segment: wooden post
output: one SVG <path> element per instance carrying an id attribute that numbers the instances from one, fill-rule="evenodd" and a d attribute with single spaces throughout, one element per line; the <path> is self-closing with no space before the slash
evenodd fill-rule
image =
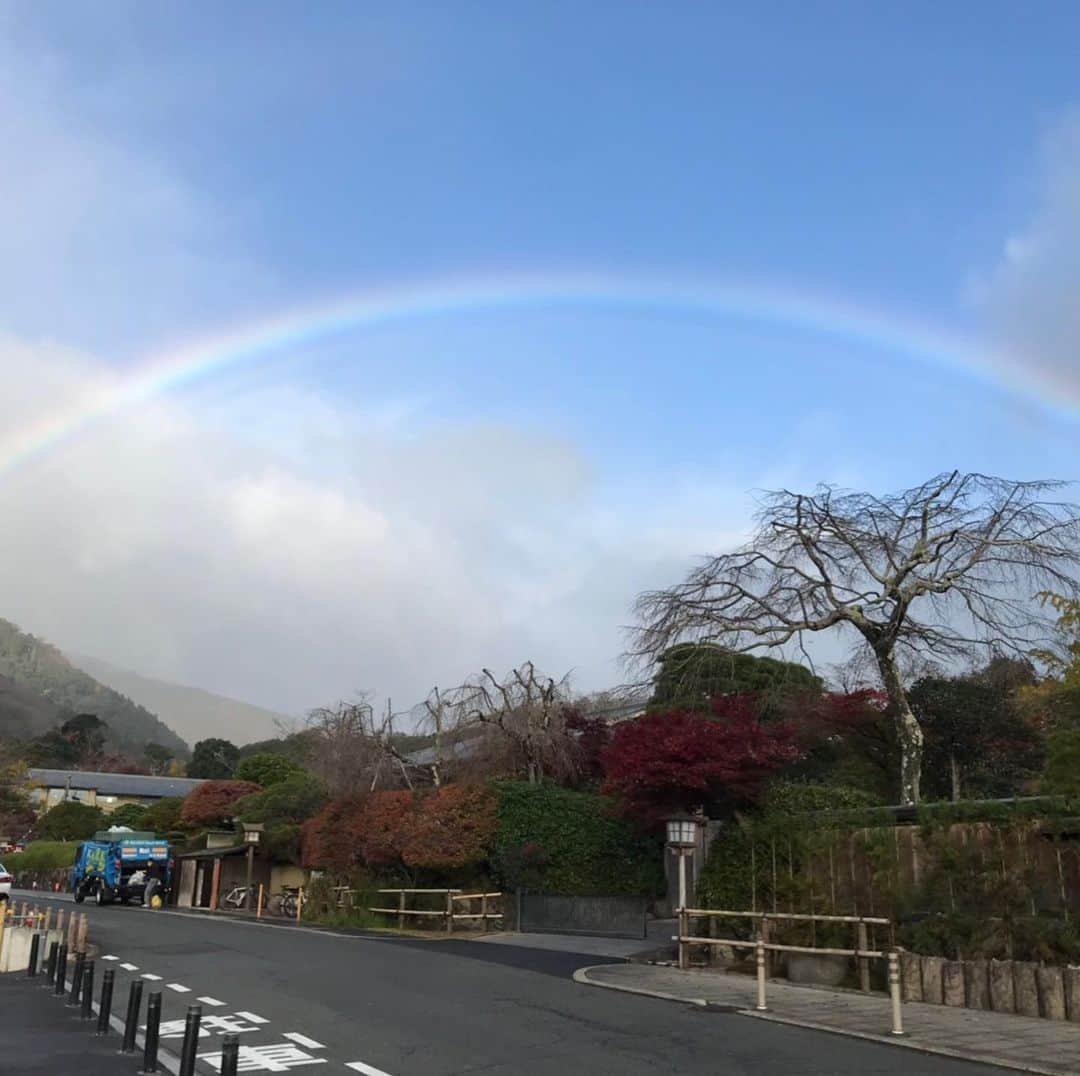
<path id="1" fill-rule="evenodd" d="M 766 992 L 766 952 L 763 941 L 759 939 L 755 947 L 757 982 L 757 998 L 756 1011 L 767 1011 Z"/>
<path id="2" fill-rule="evenodd" d="M 451 934 L 453 930 L 454 906 L 454 894 L 452 890 L 448 890 L 446 896 L 446 931 Z"/>
<path id="3" fill-rule="evenodd" d="M 404 929 L 405 917 L 404 913 L 405 909 L 406 897 L 404 890 L 400 890 L 398 896 L 398 907 L 399 911 L 398 918 L 398 929 Z"/>
<path id="4" fill-rule="evenodd" d="M 689 955 L 688 946 L 684 939 L 688 937 L 688 927 L 689 917 L 685 908 L 681 908 L 678 913 L 678 931 L 679 937 L 678 946 L 679 968 L 686 971 L 689 962 L 688 959 Z"/>
<path id="5" fill-rule="evenodd" d="M 481 897 L 481 906 L 482 928 L 485 933 L 488 929 L 487 900 L 487 895 L 485 892 Z"/>
<path id="6" fill-rule="evenodd" d="M 68 917 L 67 930 L 67 943 L 69 953 L 76 953 L 76 938 L 78 922 L 77 917 L 73 911 Z"/>
<path id="7" fill-rule="evenodd" d="M 78 921 L 76 941 L 76 951 L 82 953 L 86 953 L 86 942 L 88 930 L 88 919 L 86 913 L 82 913 Z"/>
<path id="8" fill-rule="evenodd" d="M 869 957 L 859 956 L 858 960 L 860 988 L 863 992 L 870 992 L 870 978 Z M 867 925 L 861 921 L 857 925 L 857 947 L 860 953 L 868 951 Z"/>
<path id="9" fill-rule="evenodd" d="M 768 918 L 763 916 L 760 922 L 760 940 L 766 944 L 772 942 L 771 922 Z M 766 975 L 771 976 L 774 972 L 774 955 L 768 950 L 763 950 L 764 954 Z"/>
<path id="10" fill-rule="evenodd" d="M 303 885 L 298 888 L 296 922 L 300 922 L 302 917 L 303 907 L 305 901 Z"/>
<path id="11" fill-rule="evenodd" d="M 61 936 L 61 944 L 63 941 L 65 917 L 67 911 L 64 907 L 57 910 L 57 917 L 56 928 Z"/>
<path id="12" fill-rule="evenodd" d="M 221 857 L 215 857 L 213 861 L 211 884 L 210 905 L 210 912 L 216 911 L 218 907 L 221 866 Z"/>
<path id="13" fill-rule="evenodd" d="M 890 997 L 892 1021 L 891 1035 L 900 1036 L 904 1035 L 902 1020 L 902 1004 L 900 984 L 900 974 L 899 955 L 895 950 L 888 953 L 888 978 Z"/>
<path id="14" fill-rule="evenodd" d="M 256 918 L 261 918 L 264 896 L 264 885 L 260 882 L 258 890 L 256 914 Z"/>
<path id="15" fill-rule="evenodd" d="M 46 906 L 44 925 L 43 929 L 47 934 L 50 929 L 52 913 L 53 910 L 51 906 Z"/>

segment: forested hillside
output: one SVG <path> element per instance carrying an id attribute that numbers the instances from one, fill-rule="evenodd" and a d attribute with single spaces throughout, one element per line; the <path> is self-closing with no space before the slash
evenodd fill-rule
<path id="1" fill-rule="evenodd" d="M 186 743 L 154 714 L 117 692 L 104 686 L 70 663 L 57 648 L 29 634 L 21 632 L 16 625 L 0 618 L 0 737 L 23 739 L 44 734 L 55 726 L 60 716 L 81 713 L 93 714 L 107 724 L 106 744 L 118 751 L 141 751 L 148 742 L 156 742 L 186 756 L 188 749 Z"/>

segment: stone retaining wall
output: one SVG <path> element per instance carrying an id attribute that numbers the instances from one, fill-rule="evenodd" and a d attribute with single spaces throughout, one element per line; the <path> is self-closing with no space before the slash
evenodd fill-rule
<path id="1" fill-rule="evenodd" d="M 1080 966 L 1055 966 L 1019 961 L 977 960 L 951 961 L 944 958 L 902 952 L 901 957 L 901 974 L 904 999 L 1080 1023 Z"/>

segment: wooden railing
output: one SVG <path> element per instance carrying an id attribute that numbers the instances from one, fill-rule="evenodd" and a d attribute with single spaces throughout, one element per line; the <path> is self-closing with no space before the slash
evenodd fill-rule
<path id="1" fill-rule="evenodd" d="M 483 929 L 487 931 L 489 920 L 502 919 L 502 911 L 492 909 L 490 901 L 501 900 L 502 892 L 476 893 L 466 893 L 456 889 L 378 889 L 378 894 L 397 895 L 395 907 L 374 906 L 367 909 L 374 913 L 396 917 L 399 929 L 403 929 L 409 917 L 442 919 L 446 932 L 453 932 L 455 922 L 471 922 L 480 921 Z M 408 906 L 408 898 L 419 895 L 442 897 L 442 908 L 417 908 Z M 461 902 L 473 902 L 480 901 L 479 913 L 468 911 L 469 903 L 465 903 L 465 910 L 458 912 L 454 904 Z"/>
<path id="2" fill-rule="evenodd" d="M 758 991 L 757 1010 L 767 1010 L 766 999 L 767 964 L 770 953 L 786 952 L 853 957 L 858 963 L 861 989 L 870 991 L 869 961 L 874 958 L 886 961 L 892 1016 L 892 1035 L 902 1035 L 899 953 L 895 948 L 888 951 L 870 948 L 869 929 L 880 926 L 892 929 L 891 921 L 883 917 L 843 916 L 685 908 L 678 911 L 678 941 L 679 968 L 688 969 L 690 948 L 696 946 L 750 949 L 755 951 Z M 772 940 L 771 924 L 781 921 L 819 923 L 850 924 L 855 928 L 856 942 L 854 949 L 781 944 Z M 757 935 L 752 939 L 696 936 L 689 933 L 692 920 L 724 918 L 749 919 L 759 923 Z"/>

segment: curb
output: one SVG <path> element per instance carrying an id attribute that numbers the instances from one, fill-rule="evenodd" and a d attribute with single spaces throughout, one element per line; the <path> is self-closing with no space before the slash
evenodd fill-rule
<path id="1" fill-rule="evenodd" d="M 689 998 L 657 991 L 614 984 L 597 982 L 588 977 L 588 972 L 600 968 L 611 967 L 611 964 L 589 966 L 576 970 L 573 974 L 573 980 L 578 983 L 610 990 L 700 1007 L 707 1008 L 708 1004 L 704 998 Z"/>
<path id="2" fill-rule="evenodd" d="M 1023 1063 L 991 1054 L 976 1054 L 949 1047 L 914 1041 L 909 1038 L 872 1034 L 779 1015 L 773 1012 L 760 1012 L 753 1009 L 736 1007 L 735 1014 L 769 1022 L 906 1049 L 920 1053 L 943 1056 L 975 1064 L 990 1065 L 1009 1070 L 1035 1074 L 1039 1076 L 1072 1076 L 1069 1069 L 1030 1063 Z M 573 972 L 574 981 L 584 985 L 703 1008 L 708 1008 L 708 1002 L 701 998 L 691 998 L 650 989 L 600 982 L 590 978 L 588 972 L 612 965 L 591 965 Z"/>

